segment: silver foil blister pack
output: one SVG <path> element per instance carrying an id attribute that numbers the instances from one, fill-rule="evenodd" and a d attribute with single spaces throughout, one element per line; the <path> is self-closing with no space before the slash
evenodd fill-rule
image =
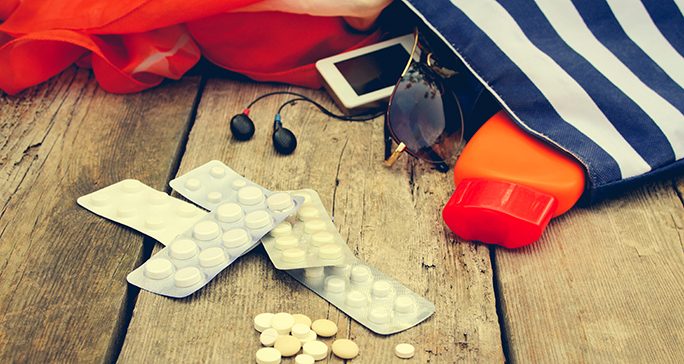
<path id="1" fill-rule="evenodd" d="M 261 240 L 275 268 L 283 270 L 347 264 L 356 261 L 355 257 L 338 231 L 328 214 L 317 192 L 310 189 L 305 189 L 288 192 L 294 196 L 301 196 L 304 200 L 303 204 L 299 211 L 277 226 Z"/>
<path id="2" fill-rule="evenodd" d="M 368 265 L 358 259 L 355 263 L 340 266 L 320 267 L 285 271 L 290 275 L 324 299 L 367 328 L 379 334 L 390 335 L 410 328 L 425 320 L 435 312 L 434 304 L 411 290 L 395 279 Z"/>

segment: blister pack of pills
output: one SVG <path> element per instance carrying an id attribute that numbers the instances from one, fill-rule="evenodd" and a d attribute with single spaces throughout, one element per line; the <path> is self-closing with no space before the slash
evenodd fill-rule
<path id="1" fill-rule="evenodd" d="M 337 230 L 332 220 L 329 216 L 317 192 L 310 189 L 288 191 L 294 196 L 301 196 L 304 201 L 302 207 L 298 212 L 277 226 L 261 240 L 271 261 L 277 269 L 283 270 L 348 264 L 357 260 Z"/>
<path id="2" fill-rule="evenodd" d="M 408 329 L 422 322 L 434 313 L 435 309 L 434 304 L 411 290 L 398 281 L 367 265 L 358 259 L 355 263 L 339 266 L 319 267 L 285 271 L 324 299 L 332 304 L 359 323 L 378 334 L 389 335 Z"/>
<path id="3" fill-rule="evenodd" d="M 257 245 L 262 237 L 291 214 L 295 213 L 301 206 L 303 199 L 299 197 L 293 198 L 286 192 L 272 192 L 251 182 L 231 171 L 237 176 L 232 176 L 233 181 L 240 180 L 245 182 L 235 193 L 223 196 L 223 202 L 175 239 L 166 247 L 153 256 L 146 262 L 128 275 L 127 279 L 130 283 L 146 290 L 166 296 L 178 298 L 188 296 L 202 287 L 239 257 Z"/>
<path id="4" fill-rule="evenodd" d="M 170 242 L 194 223 L 206 215 L 205 211 L 192 204 L 170 196 L 163 192 L 154 189 L 137 180 L 126 179 L 76 199 L 79 205 L 98 215 L 134 229 L 159 241 L 163 244 Z"/>

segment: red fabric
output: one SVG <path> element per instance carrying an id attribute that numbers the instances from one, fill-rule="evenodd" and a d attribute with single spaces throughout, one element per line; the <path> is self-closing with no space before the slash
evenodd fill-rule
<path id="1" fill-rule="evenodd" d="M 373 42 L 379 38 L 377 34 L 360 34 L 349 29 L 340 17 L 320 17 L 274 12 L 252 13 L 227 13 L 256 1 L 252 0 L 205 0 L 199 5 L 193 1 L 163 0 L 114 1 L 105 0 L 1 0 L 0 17 L 7 20 L 0 25 L 0 89 L 12 94 L 49 79 L 74 63 L 91 66 L 98 82 L 107 91 L 118 93 L 136 92 L 157 85 L 165 78 L 178 79 L 194 65 L 202 55 L 220 66 L 246 75 L 256 80 L 285 82 L 315 88 L 320 85 L 313 63 L 321 58 Z"/>

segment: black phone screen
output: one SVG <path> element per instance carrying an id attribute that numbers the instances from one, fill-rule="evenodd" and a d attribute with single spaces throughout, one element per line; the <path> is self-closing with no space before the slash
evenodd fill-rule
<path id="1" fill-rule="evenodd" d="M 409 59 L 409 54 L 401 44 L 395 44 L 395 45 L 372 52 L 361 56 L 335 63 L 336 67 L 359 96 L 391 86 L 396 84 L 405 66 Z"/>

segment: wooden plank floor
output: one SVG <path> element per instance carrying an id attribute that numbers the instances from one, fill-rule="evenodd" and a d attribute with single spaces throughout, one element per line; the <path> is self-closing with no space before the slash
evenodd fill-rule
<path id="1" fill-rule="evenodd" d="M 274 110 L 287 97 L 274 97 L 257 104 L 252 111 L 258 130 L 252 142 L 231 141 L 227 121 L 257 94 L 288 87 L 220 79 L 185 78 L 139 94 L 123 96 L 105 94 L 85 71 L 71 70 L 44 85 L 14 97 L 0 96 L 0 204 L 0 362 L 252 362 L 259 343 L 250 319 L 259 311 L 288 311 L 329 318 L 340 325 L 339 337 L 349 337 L 359 344 L 362 354 L 353 363 L 403 362 L 392 355 L 393 345 L 407 340 L 417 346 L 416 362 L 681 362 L 684 358 L 684 257 L 683 248 L 684 210 L 681 198 L 684 180 L 655 183 L 591 208 L 577 208 L 551 224 L 542 241 L 523 250 L 509 251 L 461 241 L 445 228 L 438 213 L 453 188 L 452 179 L 406 157 L 394 169 L 383 168 L 383 121 L 348 123 L 328 119 L 304 103 L 283 111 L 284 124 L 298 135 L 299 146 L 294 157 L 276 156 L 269 137 Z M 273 268 L 261 247 L 252 251 L 193 296 L 175 301 L 127 286 L 124 276 L 160 247 L 139 234 L 91 214 L 75 205 L 76 197 L 122 179 L 134 177 L 158 189 L 165 189 L 169 179 L 211 159 L 220 159 L 244 175 L 274 190 L 309 187 L 317 190 L 355 254 L 434 301 L 438 311 L 428 321 L 408 331 L 388 337 L 374 335 L 289 277 Z M 324 92 L 296 89 L 332 106 Z"/>

